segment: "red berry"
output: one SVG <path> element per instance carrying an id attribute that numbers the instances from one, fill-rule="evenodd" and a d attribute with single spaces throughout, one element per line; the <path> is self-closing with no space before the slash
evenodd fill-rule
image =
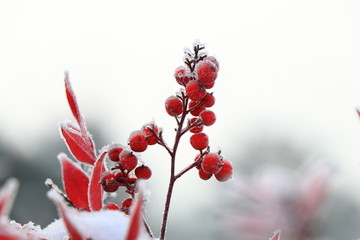
<path id="1" fill-rule="evenodd" d="M 113 192 L 117 191 L 119 186 L 115 179 L 115 175 L 110 172 L 104 172 L 102 176 L 100 181 L 103 189 L 106 192 Z"/>
<path id="2" fill-rule="evenodd" d="M 206 91 L 204 87 L 197 81 L 196 80 L 193 80 L 189 81 L 185 88 L 187 96 L 192 100 L 195 101 L 199 101 L 206 96 Z"/>
<path id="3" fill-rule="evenodd" d="M 135 184 L 137 180 L 138 179 L 134 177 L 130 177 L 129 179 L 128 177 L 128 183 L 131 184 Z"/>
<path id="4" fill-rule="evenodd" d="M 198 78 L 199 82 L 206 88 L 211 88 L 214 84 L 215 81 L 217 77 L 218 68 L 216 66 L 212 61 L 206 60 L 202 60 L 204 61 L 200 61 L 197 66 L 196 71 Z"/>
<path id="5" fill-rule="evenodd" d="M 144 131 L 139 130 L 137 131 L 132 132 L 129 138 L 129 144 L 131 149 L 136 152 L 142 152 L 146 150 L 148 145 L 147 141 L 146 140 L 146 136 Z"/>
<path id="6" fill-rule="evenodd" d="M 206 107 L 208 108 L 213 106 L 215 103 L 215 98 L 212 93 L 207 93 L 205 97 L 201 100 L 201 104 Z"/>
<path id="7" fill-rule="evenodd" d="M 151 169 L 147 166 L 142 165 L 142 166 L 137 167 L 135 170 L 135 174 L 137 178 L 142 179 L 149 179 L 151 177 L 152 173 Z"/>
<path id="8" fill-rule="evenodd" d="M 159 130 L 156 124 L 152 123 L 148 123 L 150 124 L 147 124 L 142 127 L 142 131 L 144 132 L 146 136 L 146 140 L 148 144 L 149 145 L 153 145 L 157 143 L 157 138 L 155 134 L 158 134 Z"/>
<path id="9" fill-rule="evenodd" d="M 108 156 L 110 160 L 115 162 L 119 161 L 119 155 L 123 150 L 125 148 L 124 146 L 120 144 L 114 143 L 109 146 Z"/>
<path id="10" fill-rule="evenodd" d="M 136 166 L 138 162 L 138 159 L 136 155 L 134 155 L 134 153 L 128 150 L 124 150 L 120 153 L 119 157 L 120 161 L 119 162 L 121 167 L 126 170 L 130 171 L 134 169 Z"/>
<path id="11" fill-rule="evenodd" d="M 216 120 L 216 116 L 214 112 L 210 110 L 206 110 L 202 112 L 201 111 L 200 115 L 199 115 L 203 122 L 205 126 L 210 126 L 214 124 Z"/>
<path id="12" fill-rule="evenodd" d="M 124 213 L 128 215 L 129 213 L 130 208 L 132 204 L 132 198 L 128 198 L 124 200 L 123 200 L 121 204 L 121 209 Z"/>
<path id="13" fill-rule="evenodd" d="M 219 172 L 215 174 L 215 177 L 218 181 L 223 182 L 228 180 L 232 177 L 233 173 L 233 168 L 231 162 L 227 160 L 223 160 L 222 162 L 222 166 Z"/>
<path id="14" fill-rule="evenodd" d="M 192 78 L 191 73 L 188 69 L 183 66 L 179 66 L 175 71 L 174 75 L 176 80 L 178 84 L 185 86 L 190 80 Z"/>
<path id="15" fill-rule="evenodd" d="M 202 86 L 207 89 L 210 89 L 214 87 L 215 83 L 215 81 L 207 83 L 202 83 Z"/>
<path id="16" fill-rule="evenodd" d="M 201 124 L 197 124 L 191 128 L 190 131 L 190 132 L 194 133 L 198 133 L 202 131 L 203 129 L 203 125 Z M 190 124 L 194 124 L 194 122 L 198 121 L 198 118 L 193 118 L 190 120 Z"/>
<path id="17" fill-rule="evenodd" d="M 190 142 L 193 148 L 197 150 L 202 150 L 209 146 L 209 142 L 208 137 L 205 133 L 199 132 L 201 133 L 196 133 L 191 136 L 190 138 Z"/>
<path id="18" fill-rule="evenodd" d="M 200 178 L 204 180 L 207 180 L 211 178 L 212 176 L 213 175 L 205 172 L 201 169 L 199 169 L 198 173 Z"/>
<path id="19" fill-rule="evenodd" d="M 182 101 L 178 98 L 174 96 L 170 96 L 165 102 L 165 107 L 168 114 L 172 116 L 177 116 L 182 114 L 183 110 L 183 106 Z"/>
<path id="20" fill-rule="evenodd" d="M 215 174 L 219 172 L 222 166 L 221 158 L 220 158 L 219 154 L 215 153 L 208 153 L 208 154 L 204 156 L 201 166 L 203 171 L 209 174 Z"/>
<path id="21" fill-rule="evenodd" d="M 110 210 L 120 210 L 120 207 L 116 204 L 112 202 L 109 202 L 105 207 L 105 209 Z"/>
<path id="22" fill-rule="evenodd" d="M 219 64 L 217 60 L 214 56 L 208 56 L 204 58 L 205 62 L 206 60 L 210 61 L 215 64 L 218 70 L 219 70 Z"/>
<path id="23" fill-rule="evenodd" d="M 194 116 L 199 116 L 200 112 L 204 111 L 206 108 L 207 107 L 203 106 L 201 102 L 194 101 L 190 101 L 189 104 L 189 109 L 190 113 Z"/>

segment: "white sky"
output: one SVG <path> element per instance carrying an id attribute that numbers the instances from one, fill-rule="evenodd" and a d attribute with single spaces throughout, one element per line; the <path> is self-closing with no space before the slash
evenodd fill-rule
<path id="1" fill-rule="evenodd" d="M 178 87 L 173 78 L 173 70 L 182 63 L 182 50 L 198 39 L 207 45 L 209 53 L 217 56 L 221 64 L 219 78 L 214 89 L 217 100 L 214 110 L 218 116 L 218 121 L 208 132 L 213 135 L 212 144 L 229 151 L 245 142 L 248 137 L 266 131 L 281 135 L 290 136 L 301 142 L 315 145 L 338 161 L 345 169 L 347 183 L 358 186 L 360 179 L 360 122 L 354 111 L 354 107 L 360 104 L 360 2 L 356 0 L 315 0 L 293 1 L 280 0 L 230 1 L 69 1 L 36 1 L 0 0 L 0 135 L 21 149 L 32 148 L 43 133 L 56 134 L 58 121 L 72 118 L 65 99 L 63 84 L 63 71 L 68 70 L 83 113 L 87 119 L 103 124 L 110 141 L 126 141 L 130 131 L 140 128 L 145 122 L 155 119 L 165 130 L 172 131 L 174 122 L 165 113 L 163 103 L 166 98 L 177 91 Z"/>

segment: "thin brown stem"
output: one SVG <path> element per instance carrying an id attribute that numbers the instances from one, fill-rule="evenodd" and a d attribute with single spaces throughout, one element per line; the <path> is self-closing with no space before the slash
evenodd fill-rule
<path id="1" fill-rule="evenodd" d="M 170 206 L 173 190 L 175 182 L 178 178 L 175 175 L 175 163 L 177 150 L 181 139 L 183 126 L 186 118 L 187 112 L 188 97 L 186 97 L 185 94 L 182 95 L 183 99 L 183 114 L 178 122 L 178 125 L 175 138 L 173 149 L 170 155 L 171 157 L 171 166 L 169 183 L 167 195 L 163 214 L 163 218 L 160 233 L 160 240 L 164 240 L 165 238 L 166 230 L 168 219 L 168 217 Z"/>
<path id="2" fill-rule="evenodd" d="M 152 232 L 150 227 L 147 222 L 144 216 L 143 217 L 143 223 L 146 230 L 148 234 L 151 238 L 154 238 L 153 232 Z"/>
<path id="3" fill-rule="evenodd" d="M 175 171 L 176 153 L 182 136 L 193 127 L 201 123 L 197 122 L 193 124 L 188 123 L 188 124 L 184 129 L 184 125 L 186 117 L 190 112 L 188 108 L 189 98 L 182 90 L 177 97 L 182 100 L 183 106 L 183 113 L 179 119 L 179 116 L 175 116 L 176 122 L 177 123 L 176 134 L 174 144 L 172 150 L 167 146 L 161 136 L 162 135 L 158 136 L 158 140 L 160 144 L 165 147 L 169 154 L 171 158 L 171 166 L 169 183 L 168 188 L 164 210 L 160 233 L 160 240 L 164 240 L 165 238 L 169 212 L 172 195 L 175 181 L 188 171 L 197 165 L 200 161 L 204 154 L 201 150 L 200 152 L 201 156 L 199 160 L 191 164 L 186 168 L 176 175 Z M 205 46 L 196 45 L 194 48 L 194 53 L 191 57 L 191 53 L 187 59 L 186 57 L 185 63 L 190 69 L 191 72 L 193 72 L 198 61 L 207 56 L 203 55 L 199 55 L 199 51 L 203 50 Z"/>

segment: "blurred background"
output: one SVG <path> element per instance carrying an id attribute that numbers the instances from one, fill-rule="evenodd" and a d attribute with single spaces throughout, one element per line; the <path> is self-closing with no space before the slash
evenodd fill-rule
<path id="1" fill-rule="evenodd" d="M 182 177 L 176 184 L 169 220 L 168 239 L 267 239 L 277 229 L 283 229 L 284 239 L 354 239 L 360 237 L 360 195 L 358 189 L 360 181 L 360 121 L 354 108 L 360 104 L 360 2 L 355 0 L 320 0 L 290 1 L 283 0 L 225 1 L 90 1 L 0 0 L 0 183 L 13 176 L 21 180 L 21 184 L 11 217 L 21 223 L 32 221 L 44 227 L 57 217 L 55 208 L 46 196 L 45 178 L 51 177 L 61 187 L 60 168 L 57 159 L 57 153 L 68 152 L 57 130 L 60 121 L 73 119 L 66 101 L 63 83 L 64 71 L 68 71 L 81 108 L 98 149 L 112 142 L 126 143 L 130 132 L 153 120 L 163 129 L 165 139 L 172 143 L 175 123 L 164 111 L 164 99 L 180 90 L 173 76 L 174 69 L 182 64 L 183 50 L 197 40 L 206 44 L 209 55 L 215 55 L 220 63 L 219 77 L 213 89 L 216 103 L 213 109 L 217 116 L 216 124 L 206 129 L 213 151 L 221 149 L 224 156 L 233 162 L 235 169 L 234 180 L 221 184 L 213 179 L 205 182 L 198 178 L 196 171 L 192 171 Z M 150 194 L 146 214 L 153 231 L 158 236 L 169 170 L 169 160 L 165 150 L 155 146 L 141 156 L 153 170 L 153 176 L 148 183 Z M 184 136 L 177 165 L 178 170 L 192 162 L 197 153 L 188 146 L 188 136 Z"/>

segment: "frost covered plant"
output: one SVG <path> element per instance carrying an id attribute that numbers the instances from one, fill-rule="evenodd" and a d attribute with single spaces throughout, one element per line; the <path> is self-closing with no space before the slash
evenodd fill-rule
<path id="1" fill-rule="evenodd" d="M 185 50 L 185 65 L 175 69 L 175 79 L 181 86 L 180 92 L 167 98 L 165 102 L 165 111 L 174 118 L 177 126 L 173 146 L 169 146 L 163 137 L 162 130 L 153 122 L 145 124 L 138 130 L 131 132 L 127 144 L 113 143 L 103 148 L 97 156 L 95 149 L 95 145 L 87 129 L 83 118 L 81 114 L 67 75 L 65 79 L 66 93 L 71 110 L 77 122 L 77 126 L 69 122 L 61 124 L 61 133 L 72 154 L 78 162 L 71 161 L 64 153 L 59 155 L 63 175 L 66 200 L 78 211 L 100 211 L 104 209 L 109 209 L 127 214 L 131 213 L 135 200 L 144 201 L 136 197 L 138 181 L 150 179 L 153 171 L 140 160 L 140 153 L 146 151 L 150 145 L 158 145 L 164 148 L 169 155 L 171 163 L 169 186 L 165 204 L 160 234 L 160 239 L 165 239 L 166 229 L 170 205 L 174 184 L 181 176 L 193 168 L 197 168 L 202 179 L 206 180 L 214 176 L 219 181 L 226 181 L 232 177 L 232 164 L 222 156 L 220 152 L 210 152 L 209 139 L 203 128 L 214 124 L 216 120 L 215 113 L 208 109 L 215 104 L 215 99 L 212 93 L 208 92 L 214 85 L 217 78 L 219 67 L 217 60 L 213 57 L 207 56 L 202 45 L 196 42 L 193 51 Z M 176 156 L 181 137 L 188 132 L 192 134 L 190 138 L 190 144 L 198 153 L 194 161 L 190 161 L 189 166 L 177 173 L 175 172 Z M 113 193 L 121 190 L 130 195 L 119 204 L 112 202 L 104 205 L 104 192 Z M 143 226 L 149 237 L 154 237 L 145 219 L 141 217 Z"/>
<path id="2" fill-rule="evenodd" d="M 223 182 L 228 180 L 232 177 L 233 169 L 231 162 L 224 158 L 220 151 L 211 152 L 209 144 L 209 138 L 204 130 L 216 122 L 216 114 L 209 109 L 215 104 L 214 94 L 210 90 L 215 84 L 219 69 L 219 64 L 215 58 L 207 55 L 202 44 L 195 43 L 192 51 L 185 49 L 184 66 L 176 68 L 174 76 L 176 81 L 180 86 L 178 93 L 167 98 L 165 102 L 165 110 L 176 122 L 175 136 L 171 147 L 164 138 L 162 130 L 153 122 L 144 124 L 140 129 L 131 133 L 126 144 L 114 143 L 104 147 L 98 153 L 93 140 L 87 129 L 84 119 L 81 113 L 67 73 L 65 75 L 65 89 L 68 102 L 76 123 L 64 122 L 60 124 L 60 132 L 75 160 L 70 159 L 66 154 L 62 153 L 57 156 L 60 161 L 64 191 L 60 189 L 49 178 L 45 183 L 50 189 L 48 196 L 56 205 L 61 218 L 42 230 L 32 224 L 24 226 L 12 224 L 5 220 L 0 222 L 8 227 L 0 229 L 9 229 L 23 235 L 17 237 L 13 237 L 5 231 L 0 232 L 2 239 L 49 239 L 53 240 L 62 239 L 80 240 L 123 239 L 131 240 L 140 239 L 153 239 L 154 236 L 143 215 L 142 210 L 144 198 L 142 182 L 151 178 L 152 171 L 140 158 L 140 153 L 145 151 L 152 145 L 157 145 L 165 149 L 170 158 L 170 176 L 160 231 L 160 239 L 165 239 L 169 210 L 175 182 L 191 169 L 198 171 L 200 179 L 207 180 L 214 176 L 218 181 Z M 189 160 L 189 165 L 180 171 L 176 172 L 177 153 L 181 138 L 187 133 L 191 134 L 190 139 L 190 145 L 197 151 L 193 159 Z M 0 208 L 7 209 L 11 202 L 17 185 L 15 179 L 6 184 L 2 193 L 3 199 L 0 203 Z M 107 201 L 107 196 L 123 190 L 129 196 L 120 203 Z"/>
<path id="3" fill-rule="evenodd" d="M 232 177 L 232 164 L 222 156 L 220 152 L 210 152 L 209 139 L 203 128 L 214 124 L 216 120 L 215 113 L 208 109 L 215 104 L 215 99 L 212 93 L 207 91 L 215 85 L 219 68 L 219 64 L 215 58 L 206 55 L 203 44 L 195 43 L 193 51 L 185 50 L 185 65 L 175 69 L 175 79 L 181 87 L 180 91 L 175 95 L 168 97 L 165 102 L 165 110 L 176 122 L 176 131 L 173 146 L 169 146 L 163 137 L 162 130 L 153 122 L 145 124 L 138 130 L 130 134 L 127 144 L 113 143 L 103 148 L 97 156 L 95 149 L 95 145 L 87 129 L 83 118 L 81 114 L 67 75 L 65 79 L 66 93 L 71 110 L 77 122 L 77 126 L 71 123 L 61 123 L 61 133 L 72 154 L 78 162 L 71 161 L 64 153 L 59 155 L 62 171 L 67 202 L 79 211 L 101 211 L 105 209 L 109 209 L 127 214 L 131 213 L 135 199 L 144 200 L 136 198 L 138 181 L 150 179 L 153 171 L 140 160 L 140 153 L 146 151 L 150 145 L 158 145 L 164 148 L 168 154 L 171 162 L 170 177 L 160 233 L 160 239 L 165 239 L 166 229 L 170 205 L 174 184 L 181 176 L 193 168 L 197 168 L 201 178 L 206 180 L 214 176 L 219 181 L 226 181 Z M 190 143 L 193 148 L 198 151 L 195 161 L 191 160 L 188 167 L 177 173 L 175 171 L 176 157 L 180 140 L 188 132 L 192 134 L 190 138 Z M 104 192 L 116 192 L 121 190 L 125 191 L 129 196 L 119 204 L 112 202 L 104 205 Z M 149 237 L 154 237 L 143 216 L 142 224 Z"/>

